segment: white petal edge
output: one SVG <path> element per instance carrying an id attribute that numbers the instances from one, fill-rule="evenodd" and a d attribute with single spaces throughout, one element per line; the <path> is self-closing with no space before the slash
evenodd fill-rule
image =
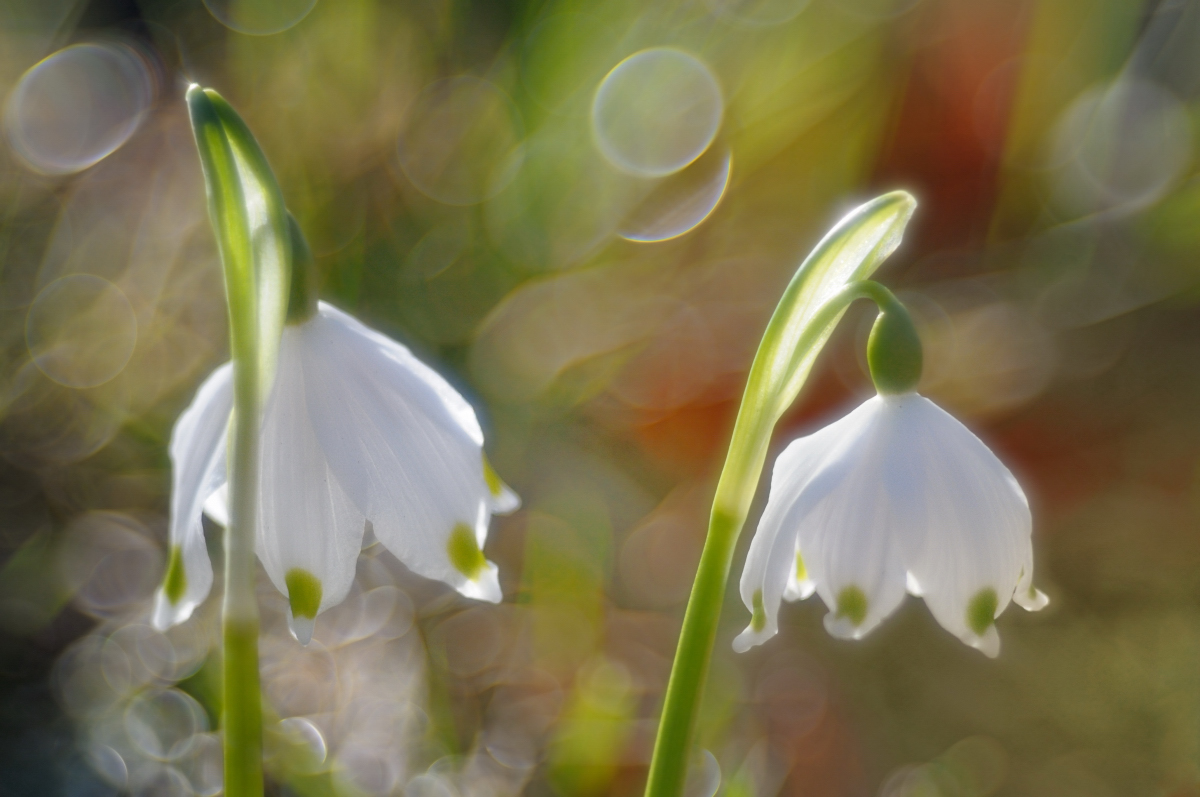
<path id="1" fill-rule="evenodd" d="M 205 545 L 201 515 L 204 503 L 225 479 L 227 433 L 232 404 L 232 364 L 226 363 L 215 370 L 200 387 L 192 402 L 179 417 L 173 430 L 169 450 L 172 466 L 172 485 L 169 536 L 171 551 L 178 550 L 186 582 L 181 594 L 174 602 L 167 597 L 165 584 L 157 590 L 152 616 L 153 627 L 163 630 L 188 619 L 197 605 L 207 597 L 213 580 L 212 568 Z"/>
<path id="2" fill-rule="evenodd" d="M 795 577 L 795 555 L 799 548 L 796 527 L 787 523 L 788 516 L 804 488 L 823 462 L 838 434 L 837 424 L 831 424 L 810 435 L 793 440 L 777 458 L 773 467 L 767 504 L 760 519 L 749 549 L 740 581 L 740 594 L 747 610 L 751 612 L 751 624 L 733 640 L 733 649 L 740 653 L 765 642 L 776 634 L 779 602 L 767 599 L 775 592 L 774 585 L 783 580 L 780 598 L 787 596 L 793 581 L 797 582 L 793 592 L 799 593 L 802 589 Z M 762 603 L 762 628 L 754 630 L 756 594 Z M 791 551 L 786 557 L 783 552 L 785 548 Z"/>
<path id="3" fill-rule="evenodd" d="M 486 561 L 471 578 L 454 567 L 447 549 L 452 535 L 459 526 L 470 530 L 482 550 L 490 516 L 496 505 L 516 509 L 516 494 L 491 495 L 483 470 L 482 433 L 471 406 L 437 373 L 416 359 L 408 349 L 322 302 L 317 315 L 302 325 L 306 395 L 314 429 L 333 473 L 359 510 L 371 520 L 377 538 L 409 568 L 420 575 L 445 582 L 468 597 L 495 602 L 501 597 L 495 565 Z"/>
<path id="4" fill-rule="evenodd" d="M 895 447 L 887 454 L 890 489 L 896 509 L 898 543 L 907 566 L 938 623 L 963 641 L 990 656 L 998 655 L 1000 645 L 993 621 L 1006 608 L 1018 581 L 1033 525 L 1025 495 L 1011 473 L 975 434 L 927 399 L 915 394 L 889 398 L 897 435 Z M 976 613 L 992 606 L 982 631 Z"/>

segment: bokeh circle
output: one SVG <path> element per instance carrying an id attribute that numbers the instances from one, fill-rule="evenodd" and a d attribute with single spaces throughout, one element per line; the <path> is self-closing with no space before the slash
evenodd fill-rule
<path id="1" fill-rule="evenodd" d="M 673 48 L 659 47 L 641 51 L 623 60 L 607 74 L 596 91 L 591 114 L 593 134 L 598 148 L 612 164 L 625 171 L 645 177 L 660 177 L 679 171 L 698 158 L 711 144 L 719 129 L 723 113 L 723 98 L 715 76 L 705 64 L 690 54 Z"/>
<path id="2" fill-rule="evenodd" d="M 53 381 L 70 388 L 91 388 L 106 383 L 118 375 L 130 360 L 137 340 L 137 320 L 131 303 L 116 285 L 98 276 L 87 274 L 71 274 L 53 281 L 39 292 L 29 309 L 26 324 L 26 339 L 29 351 L 38 369 Z"/>
<path id="3" fill-rule="evenodd" d="M 204 0 L 204 4 L 212 15 L 225 26 L 239 33 L 258 36 L 273 35 L 287 30 L 302 21 L 312 10 L 316 4 L 316 0 Z"/>
<path id="4" fill-rule="evenodd" d="M 73 45 L 53 53 L 26 71 L 11 93 L 4 109 L 4 129 L 13 150 L 26 165 L 38 172 L 55 175 L 75 173 L 91 166 L 116 150 L 134 133 L 153 99 L 154 80 L 146 60 L 134 49 L 124 44 L 104 42 Z"/>

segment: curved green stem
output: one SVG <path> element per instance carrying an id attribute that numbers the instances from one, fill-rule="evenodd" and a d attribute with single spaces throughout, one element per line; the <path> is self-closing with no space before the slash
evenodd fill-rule
<path id="1" fill-rule="evenodd" d="M 763 468 L 775 424 L 799 392 L 817 356 L 851 301 L 870 297 L 886 312 L 900 305 L 884 286 L 865 280 L 897 245 L 916 204 L 906 192 L 893 192 L 865 204 L 843 219 L 819 244 L 794 275 L 770 321 L 751 368 L 726 459 L 715 494 L 707 536 L 686 611 L 665 698 L 647 783 L 646 797 L 679 797 L 683 792 L 695 720 L 712 653 L 733 554 Z"/>
<path id="2" fill-rule="evenodd" d="M 758 421 L 739 413 L 726 461 L 717 487 L 708 532 L 686 611 L 666 695 L 647 786 L 646 797 L 675 797 L 682 794 L 692 730 L 710 660 L 735 547 L 764 465 L 771 434 L 748 434 L 745 429 Z M 799 351 L 813 346 L 826 328 L 835 325 L 850 304 L 858 298 L 870 298 L 883 310 L 899 304 L 890 290 L 872 281 L 852 282 L 819 309 L 796 344 Z"/>

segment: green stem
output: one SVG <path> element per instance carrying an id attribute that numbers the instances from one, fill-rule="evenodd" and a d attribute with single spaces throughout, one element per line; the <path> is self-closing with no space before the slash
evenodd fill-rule
<path id="1" fill-rule="evenodd" d="M 708 670 L 735 547 L 763 469 L 773 427 L 786 407 L 778 407 L 773 417 L 747 409 L 751 402 L 744 399 L 739 411 L 725 465 L 721 473 L 710 518 L 709 529 L 686 611 L 666 694 L 647 783 L 646 797 L 679 797 L 683 791 L 696 716 Z M 901 306 L 889 290 L 876 282 L 863 280 L 848 284 L 820 307 L 798 336 L 793 350 L 798 358 L 805 358 L 814 346 L 820 346 L 850 304 L 858 298 L 870 298 L 885 312 Z M 747 383 L 747 397 L 757 389 L 760 361 L 757 357 Z"/>
<path id="2" fill-rule="evenodd" d="M 224 697 L 222 722 L 224 734 L 224 792 L 230 797 L 257 797 L 263 795 L 262 754 L 262 722 L 257 643 L 258 622 L 244 623 L 227 619 L 223 623 L 224 656 L 223 667 Z"/>
<path id="3" fill-rule="evenodd" d="M 225 562 L 225 590 L 222 611 L 224 650 L 223 673 L 224 677 L 223 714 L 225 782 L 225 797 L 260 797 L 263 793 L 262 768 L 262 726 L 258 658 L 259 619 L 255 591 L 255 531 L 260 453 L 258 379 L 248 357 L 239 357 L 234 355 L 234 406 L 229 463 L 230 515 L 224 538 Z"/>

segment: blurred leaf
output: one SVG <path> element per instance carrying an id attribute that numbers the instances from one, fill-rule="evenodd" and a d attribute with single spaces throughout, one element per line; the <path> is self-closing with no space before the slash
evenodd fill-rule
<path id="1" fill-rule="evenodd" d="M 605 793 L 621 760 L 620 756 L 632 727 L 633 712 L 635 707 L 629 673 L 622 667 L 601 659 L 582 670 L 577 681 L 576 690 L 567 709 L 559 732 L 551 746 L 549 779 L 559 793 L 566 795 L 585 795 Z"/>

